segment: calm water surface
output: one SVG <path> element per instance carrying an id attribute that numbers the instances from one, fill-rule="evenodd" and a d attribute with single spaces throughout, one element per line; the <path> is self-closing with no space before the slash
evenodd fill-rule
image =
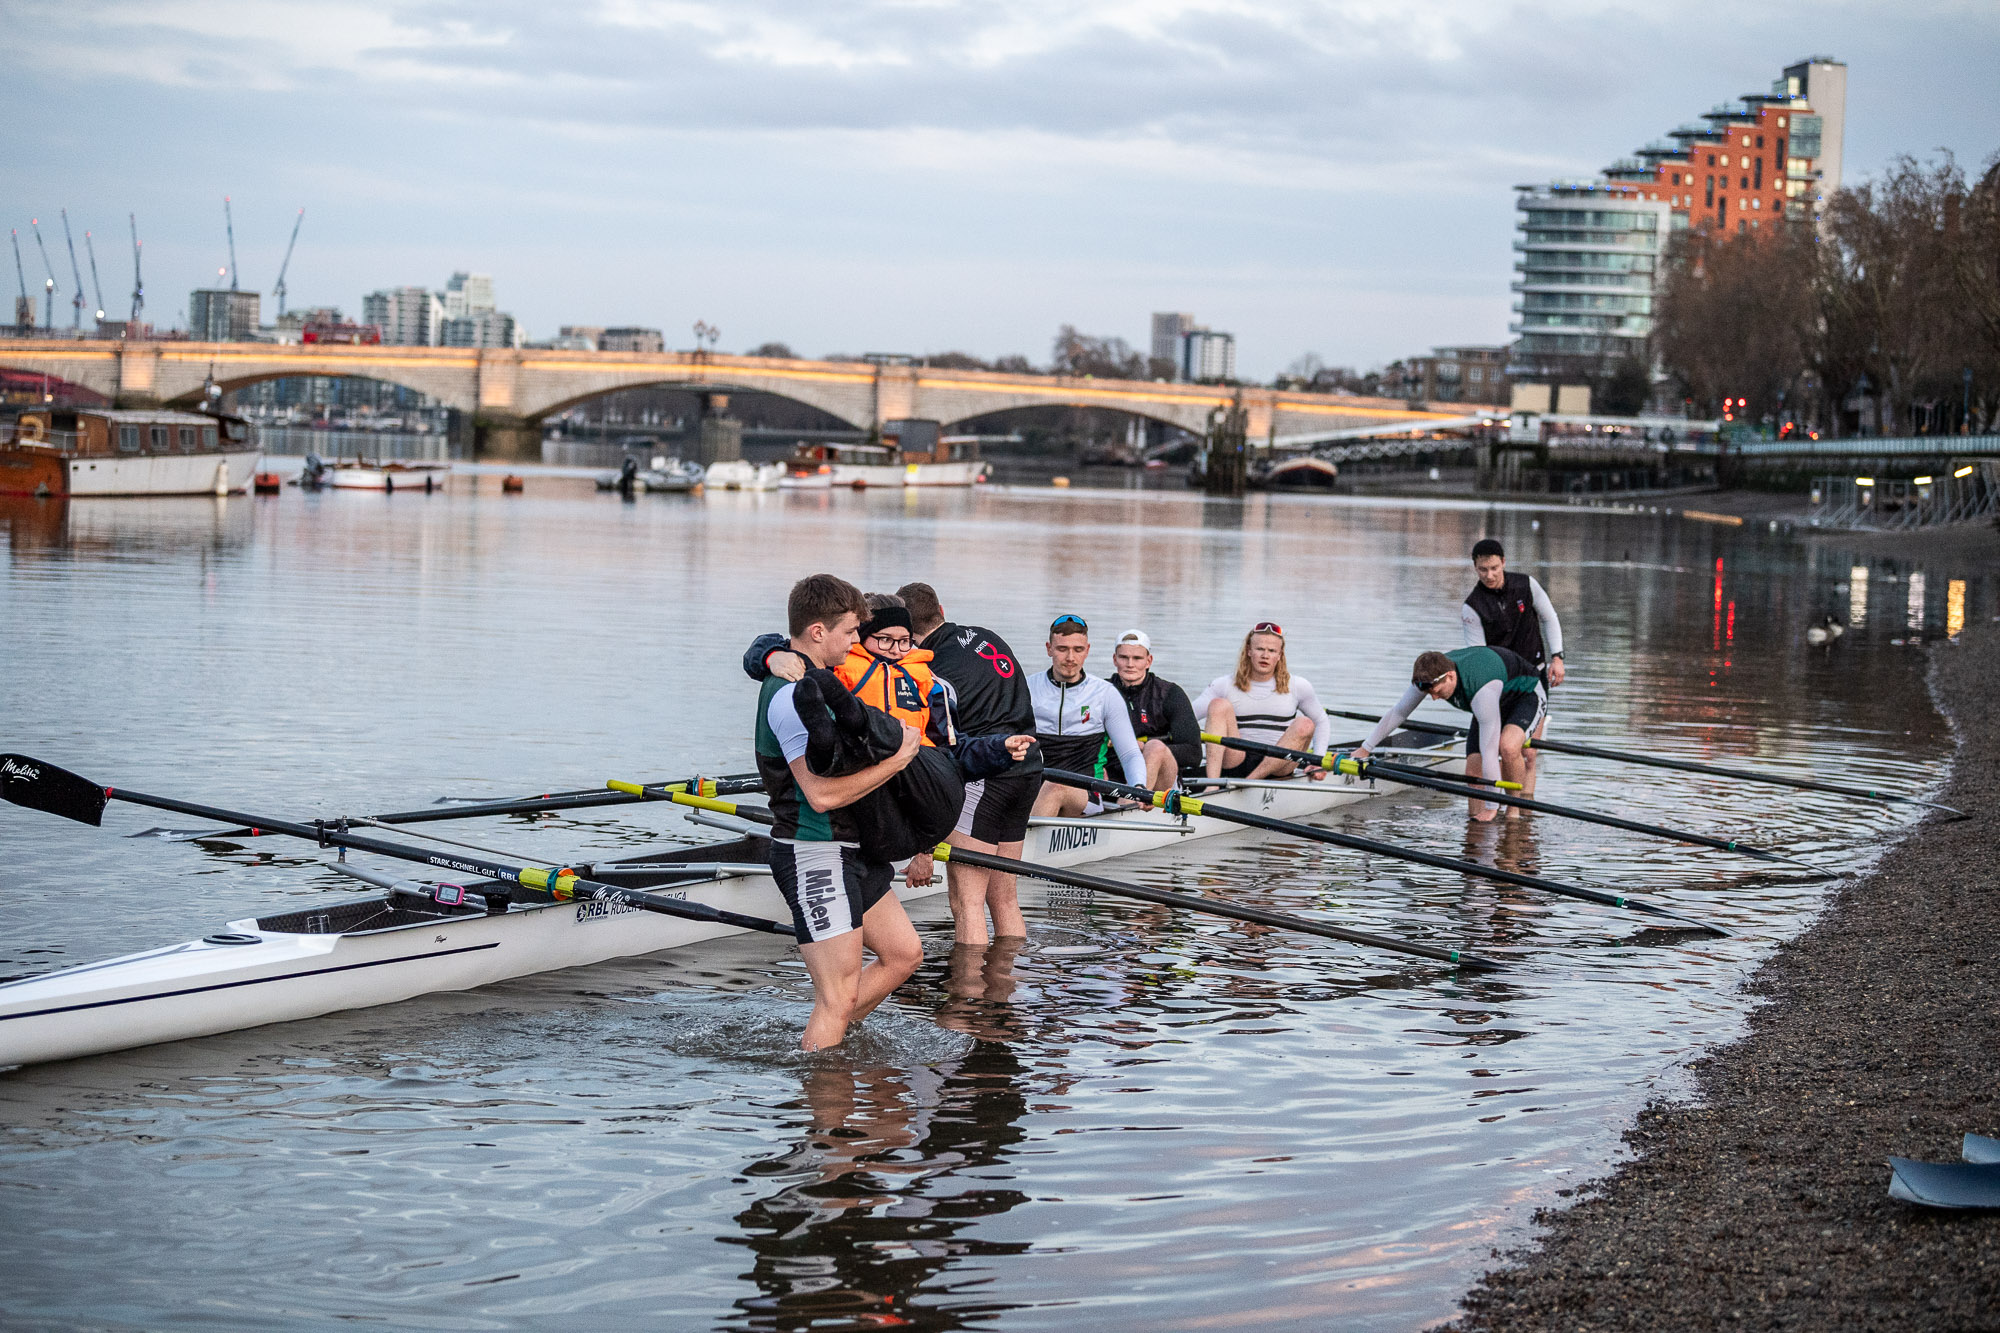
<path id="1" fill-rule="evenodd" d="M 1355 831 L 1653 897 L 1736 930 L 1724 940 L 1649 932 L 1630 916 L 1255 833 L 1118 863 L 1113 874 L 1506 956 L 1516 968 L 1487 978 L 1128 903 L 1038 898 L 1022 949 L 956 953 L 941 899 L 915 905 L 929 958 L 916 979 L 836 1053 L 794 1051 L 810 993 L 794 952 L 766 936 L 230 1036 L 0 1074 L 0 1310 L 14 1326 L 269 1328 L 351 1320 L 413 1328 L 1418 1328 L 1445 1316 L 1494 1248 L 1523 1238 L 1530 1213 L 1615 1161 L 1621 1126 L 1694 1055 L 1740 1030 L 1745 974 L 1816 912 L 1824 888 L 1786 870 L 1541 817 L 1472 828 L 1448 800 L 1412 794 L 1329 816 Z M 1132 624 L 1154 634 L 1161 673 L 1199 691 L 1258 618 L 1287 625 L 1292 664 L 1336 708 L 1386 705 L 1419 649 L 1454 646 L 1471 541 L 1491 531 L 1550 588 L 1572 643 L 1555 732 L 1800 773 L 1865 770 L 1916 789 L 1936 781 L 1950 742 L 1925 693 L 1918 646 L 1999 609 L 1990 573 L 1858 557 L 1842 547 L 1646 514 L 998 489 L 972 494 L 605 498 L 548 484 L 539 494 L 18 503 L 0 512 L 0 748 L 37 754 L 105 782 L 298 818 L 748 767 L 753 694 L 735 662 L 747 638 L 779 623 L 789 582 L 824 567 L 874 589 L 927 578 L 955 617 L 996 627 L 1032 662 L 1054 613 L 1082 614 L 1108 640 Z M 163 820 L 114 805 L 101 832 L 0 806 L 0 976 L 29 974 L 211 932 L 219 923 L 357 891 L 304 845 L 191 846 L 117 837 Z M 1543 794 L 1861 867 L 1910 817 L 1893 808 L 1553 757 Z M 464 836 L 550 858 L 705 837 L 705 831 L 660 808 L 541 821 L 488 821 Z M 1832 652 L 1808 649 L 1803 628 L 1828 609 L 1855 622 Z"/>

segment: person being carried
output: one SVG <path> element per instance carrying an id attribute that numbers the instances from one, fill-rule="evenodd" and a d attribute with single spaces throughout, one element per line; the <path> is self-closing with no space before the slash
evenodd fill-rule
<path id="1" fill-rule="evenodd" d="M 1152 669 L 1154 660 L 1148 634 L 1134 628 L 1119 636 L 1113 651 L 1114 674 L 1109 681 L 1124 700 L 1146 767 L 1146 786 L 1155 791 L 1174 788 L 1182 772 L 1197 772 L 1202 762 L 1201 727 L 1185 689 L 1156 675 Z"/>
<path id="2" fill-rule="evenodd" d="M 864 597 L 868 618 L 858 628 L 859 641 L 834 671 L 838 679 L 859 701 L 921 731 L 924 745 L 948 749 L 966 779 L 978 779 L 1007 769 L 1027 754 L 1035 738 L 1025 733 L 1009 736 L 965 736 L 954 722 L 954 699 L 950 686 L 931 672 L 932 653 L 915 646 L 910 614 L 898 595 L 868 592 Z M 754 641 L 744 658 L 745 674 L 761 682 L 767 674 L 791 681 L 799 681 L 809 665 L 783 635 L 767 634 Z M 927 849 L 912 857 L 904 872 L 905 882 L 917 888 L 934 882 L 934 861 Z"/>
<path id="3" fill-rule="evenodd" d="M 1362 761 L 1429 696 L 1473 715 L 1466 739 L 1466 774 L 1474 779 L 1491 774 L 1509 782 L 1522 783 L 1525 777 L 1524 746 L 1540 722 L 1547 697 L 1541 677 L 1526 660 L 1509 649 L 1475 646 L 1445 652 L 1427 651 L 1415 659 L 1411 685 L 1352 754 Z M 1494 819 L 1497 808 L 1493 803 L 1469 800 L 1471 816 L 1482 821 Z"/>
<path id="4" fill-rule="evenodd" d="M 1107 775 L 1109 754 L 1115 749 L 1125 783 L 1144 786 L 1148 773 L 1123 696 L 1106 680 L 1085 674 L 1084 667 L 1090 651 L 1087 624 L 1080 617 L 1065 614 L 1051 624 L 1046 646 L 1051 666 L 1029 679 L 1035 714 L 1035 731 L 1045 766 L 1101 778 Z M 1075 816 L 1083 814 L 1091 796 L 1087 791 L 1045 779 L 1036 798 L 1032 813 L 1042 816 Z"/>
<path id="5" fill-rule="evenodd" d="M 1472 547 L 1472 561 L 1478 581 L 1461 606 L 1460 617 L 1466 645 L 1500 647 L 1513 651 L 1541 672 L 1550 691 L 1564 682 L 1566 667 L 1562 626 L 1546 590 L 1531 575 L 1506 572 L 1504 546 L 1497 540 L 1486 537 Z M 1531 748 L 1525 756 L 1526 770 L 1522 794 L 1532 797 L 1538 774 L 1537 756 Z M 1547 728 L 1546 711 L 1533 736 L 1539 740 Z"/>
<path id="6" fill-rule="evenodd" d="M 866 860 L 850 808 L 908 766 L 923 742 L 919 730 L 902 723 L 902 743 L 892 757 L 841 777 L 821 777 L 808 765 L 809 722 L 798 711 L 799 685 L 770 675 L 760 689 L 755 734 L 757 767 L 773 815 L 771 871 L 792 913 L 815 1001 L 801 1041 L 802 1049 L 815 1050 L 840 1044 L 850 1024 L 868 1015 L 922 963 L 922 946 L 900 902 L 891 891 L 893 865 Z M 788 598 L 787 615 L 791 649 L 812 665 L 831 669 L 843 662 L 856 642 L 864 605 L 858 589 L 833 575 L 815 574 L 795 583 Z M 876 957 L 865 964 L 864 949 Z"/>
<path id="7" fill-rule="evenodd" d="M 1207 733 L 1228 737 L 1236 736 L 1295 749 L 1325 750 L 1331 735 L 1331 723 L 1309 681 L 1288 671 L 1283 629 L 1272 621 L 1259 622 L 1246 634 L 1233 675 L 1217 677 L 1192 704 Z M 1211 744 L 1206 747 L 1206 776 L 1254 779 L 1289 777 L 1296 766 L 1290 761 Z M 1327 775 L 1324 768 L 1308 768 L 1308 777 L 1319 781 Z"/>
<path id="8" fill-rule="evenodd" d="M 986 627 L 948 622 L 936 592 L 929 584 L 912 581 L 897 590 L 911 616 L 920 647 L 932 653 L 932 671 L 953 688 L 961 732 L 974 736 L 1031 734 L 1035 729 L 1035 712 L 1023 669 L 1006 641 Z M 960 820 L 947 840 L 954 845 L 1016 860 L 1021 855 L 1043 765 L 1038 747 L 1031 747 L 1006 770 L 968 781 Z M 953 863 L 947 876 L 957 944 L 985 944 L 992 938 L 1024 937 L 1027 929 L 1018 905 L 1016 877 L 1011 874 Z"/>

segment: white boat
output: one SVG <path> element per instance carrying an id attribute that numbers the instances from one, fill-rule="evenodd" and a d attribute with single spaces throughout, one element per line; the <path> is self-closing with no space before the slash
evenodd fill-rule
<path id="1" fill-rule="evenodd" d="M 786 470 L 783 463 L 754 464 L 740 459 L 713 463 L 708 466 L 704 479 L 704 488 L 712 490 L 770 491 L 778 489 Z"/>
<path id="2" fill-rule="evenodd" d="M 787 464 L 787 470 L 778 483 L 780 490 L 830 490 L 833 484 L 832 465 L 825 463 Z"/>
<path id="3" fill-rule="evenodd" d="M 245 492 L 261 458 L 248 422 L 238 417 L 189 411 L 37 408 L 22 413 L 13 440 L 0 444 L 0 493 L 60 497 L 223 495 Z"/>
<path id="4" fill-rule="evenodd" d="M 597 489 L 605 491 L 630 489 L 635 492 L 676 493 L 690 493 L 704 486 L 705 470 L 701 464 L 655 455 L 649 468 L 640 468 L 636 459 L 628 457 L 620 471 L 600 473 L 595 477 Z"/>
<path id="5" fill-rule="evenodd" d="M 937 457 L 935 453 L 906 451 L 898 443 L 802 445 L 787 464 L 786 488 L 794 488 L 793 477 L 826 475 L 828 485 L 861 489 L 872 487 L 967 487 L 986 480 L 992 465 L 977 459 Z"/>
<path id="6" fill-rule="evenodd" d="M 430 886 L 404 880 L 405 887 L 380 895 L 229 923 L 223 932 L 162 948 L 0 984 L 0 1066 L 66 1059 L 403 1001 L 429 993 L 471 989 L 503 980 L 693 945 L 744 929 L 601 902 L 508 901 L 509 886 L 486 880 L 469 887 L 492 894 L 486 905 L 445 906 L 427 895 Z M 790 918 L 756 837 L 576 867 L 596 880 L 777 921 Z M 1101 861 L 1248 829 L 1208 816 L 1171 816 L 1154 809 L 1121 809 L 1085 818 L 1042 820 L 1032 826 L 1023 859 L 1060 868 Z M 1377 795 L 1375 782 L 1334 777 L 1239 787 L 1206 802 L 1296 820 Z M 945 891 L 945 875 L 928 887 L 896 889 L 906 902 Z M 1427 752 L 1441 768 L 1458 759 L 1442 744 Z M 736 820 L 696 815 L 704 823 L 743 827 Z"/>
<path id="7" fill-rule="evenodd" d="M 387 493 L 419 491 L 429 494 L 446 488 L 452 469 L 449 463 L 349 460 L 327 464 L 313 456 L 308 456 L 306 470 L 301 475 L 301 484 L 310 487 L 380 491 Z"/>

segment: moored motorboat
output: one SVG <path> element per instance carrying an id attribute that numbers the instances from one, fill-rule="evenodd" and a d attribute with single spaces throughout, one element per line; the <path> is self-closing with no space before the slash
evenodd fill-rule
<path id="1" fill-rule="evenodd" d="M 551 902 L 494 880 L 470 884 L 458 903 L 440 902 L 430 886 L 408 881 L 386 894 L 229 923 L 222 932 L 180 944 L 0 984 L 0 1066 L 66 1059 L 397 1002 L 430 993 L 469 989 L 516 977 L 664 951 L 742 932 L 742 927 L 692 920 L 599 901 Z M 764 864 L 766 843 L 751 837 L 575 867 L 598 881 L 775 920 L 790 914 Z M 1052 867 L 1073 867 L 1178 845 L 1192 839 L 1244 830 L 1208 815 L 1170 815 L 1147 809 L 1114 809 L 1086 818 L 1034 820 L 1024 857 Z M 1206 803 L 1301 819 L 1378 795 L 1374 781 L 1339 777 L 1233 788 Z M 896 887 L 906 901 L 944 892 L 945 875 L 926 887 Z M 1440 745 L 1432 762 L 1447 766 L 1457 757 Z"/>
<path id="2" fill-rule="evenodd" d="M 382 491 L 386 493 L 420 491 L 428 494 L 446 488 L 451 472 L 451 464 L 395 461 L 343 460 L 327 463 L 315 456 L 308 456 L 300 482 L 305 487 Z"/>
<path id="3" fill-rule="evenodd" d="M 239 417 L 190 411 L 38 408 L 22 413 L 12 440 L 0 444 L 0 495 L 36 495 L 56 497 L 204 495 L 240 493 L 247 489 L 260 457 L 249 422 Z"/>
<path id="4" fill-rule="evenodd" d="M 769 491 L 777 489 L 786 471 L 783 463 L 754 464 L 746 460 L 737 459 L 709 464 L 704 477 L 704 487 L 709 490 Z"/>

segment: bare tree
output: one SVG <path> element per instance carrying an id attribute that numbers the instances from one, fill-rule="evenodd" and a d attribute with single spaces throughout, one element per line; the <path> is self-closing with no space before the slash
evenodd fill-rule
<path id="1" fill-rule="evenodd" d="M 1073 325 L 1061 325 L 1054 341 L 1052 356 L 1052 372 L 1061 375 L 1124 379 L 1148 379 L 1148 359 L 1133 349 L 1120 337 L 1095 337 L 1079 333 Z"/>

